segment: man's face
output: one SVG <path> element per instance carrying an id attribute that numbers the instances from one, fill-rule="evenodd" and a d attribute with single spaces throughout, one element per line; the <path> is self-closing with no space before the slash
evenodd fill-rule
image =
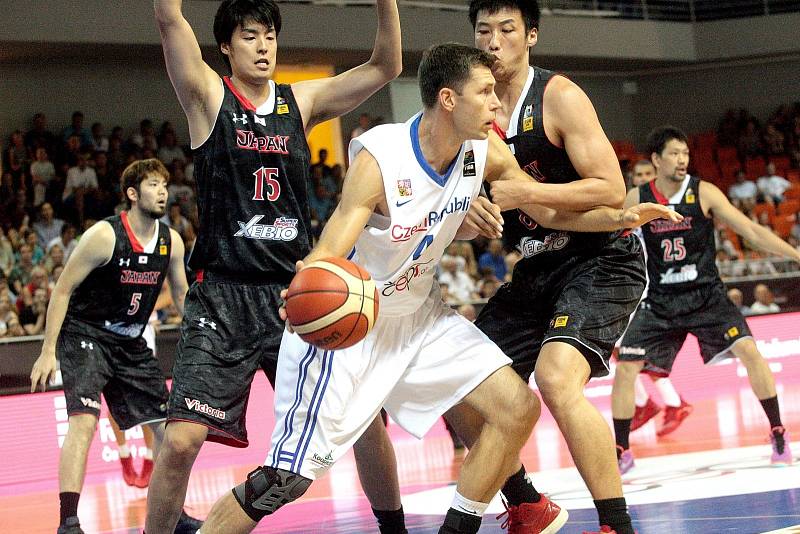
<path id="1" fill-rule="evenodd" d="M 27 266 L 31 265 L 32 261 L 33 253 L 31 247 L 27 245 L 23 245 L 20 249 L 20 256 L 21 262 Z"/>
<path id="2" fill-rule="evenodd" d="M 655 167 L 649 162 L 645 163 L 640 163 L 635 166 L 632 181 L 632 185 L 636 187 L 647 183 L 655 179 L 656 175 Z"/>
<path id="3" fill-rule="evenodd" d="M 54 212 L 52 206 L 48 203 L 44 203 L 41 208 L 41 214 L 43 219 L 48 222 L 52 220 Z"/>
<path id="4" fill-rule="evenodd" d="M 501 105 L 494 91 L 495 81 L 489 68 L 482 66 L 476 66 L 471 69 L 470 77 L 463 85 L 460 91 L 453 94 L 454 103 L 453 112 L 453 119 L 456 129 L 464 139 L 488 139 L 488 132 L 492 129 L 496 114 Z"/>
<path id="5" fill-rule="evenodd" d="M 158 219 L 166 213 L 167 191 L 167 182 L 166 178 L 156 173 L 151 173 L 140 184 L 136 206 L 140 210 L 146 215 L 154 219 Z"/>
<path id="6" fill-rule="evenodd" d="M 681 181 L 686 177 L 689 161 L 689 148 L 685 142 L 675 139 L 671 139 L 666 144 L 664 148 L 660 154 L 654 154 L 653 161 L 659 177 L 667 178 L 674 181 Z"/>
<path id="7" fill-rule="evenodd" d="M 493 68 L 493 74 L 498 81 L 503 82 L 508 80 L 521 69 L 527 69 L 529 62 L 529 49 L 536 44 L 538 33 L 534 27 L 526 33 L 523 17 L 519 10 L 511 8 L 504 8 L 494 13 L 490 13 L 484 10 L 478 12 L 475 27 L 475 47 L 495 55 L 498 59 Z"/>
<path id="8" fill-rule="evenodd" d="M 236 28 L 232 34 L 230 43 L 222 43 L 221 48 L 223 54 L 227 55 L 230 62 L 233 75 L 251 81 L 263 83 L 272 78 L 275 69 L 277 52 L 277 35 L 275 30 L 253 21 L 248 21 Z"/>

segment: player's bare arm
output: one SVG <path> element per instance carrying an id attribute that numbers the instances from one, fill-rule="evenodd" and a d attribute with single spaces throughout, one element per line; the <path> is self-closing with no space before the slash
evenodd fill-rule
<path id="1" fill-rule="evenodd" d="M 753 246 L 762 251 L 779 255 L 800 262 L 800 252 L 777 236 L 768 228 L 753 222 L 734 206 L 730 202 L 718 187 L 708 182 L 700 181 L 700 192 L 701 204 L 704 212 L 723 222 L 735 231 L 739 235 L 745 239 Z"/>
<path id="2" fill-rule="evenodd" d="M 188 290 L 188 283 L 186 277 L 184 258 L 185 252 L 183 241 L 178 233 L 171 229 L 170 230 L 172 247 L 170 261 L 167 275 L 169 282 L 169 287 L 173 302 L 181 318 L 184 313 L 184 302 L 186 294 Z"/>
<path id="3" fill-rule="evenodd" d="M 181 12 L 182 0 L 154 0 L 155 17 L 160 35 L 167 71 L 180 103 L 188 120 L 191 140 L 193 145 L 207 138 L 213 127 L 217 111 L 223 97 L 223 91 L 220 79 L 216 72 L 204 62 L 197 39 L 190 25 Z"/>
<path id="4" fill-rule="evenodd" d="M 304 126 L 307 132 L 319 123 L 342 115 L 352 110 L 390 81 L 397 77 L 402 69 L 401 31 L 399 15 L 396 0 L 376 0 L 378 25 L 372 56 L 367 62 L 334 77 L 300 82 L 292 85 L 304 122 Z"/>
<path id="5" fill-rule="evenodd" d="M 44 338 L 41 354 L 34 364 L 31 374 L 31 393 L 41 386 L 43 392 L 49 380 L 54 376 L 56 369 L 56 344 L 68 307 L 71 295 L 93 270 L 107 263 L 112 258 L 115 242 L 115 234 L 110 224 L 101 221 L 90 228 L 82 237 L 66 264 L 53 291 L 48 305 Z"/>
<path id="6" fill-rule="evenodd" d="M 591 208 L 605 206 L 613 208 L 621 207 L 625 193 L 625 187 L 618 161 L 611 145 L 602 129 L 591 101 L 577 85 L 562 76 L 555 76 L 544 92 L 544 125 L 547 136 L 554 145 L 564 147 L 572 164 L 582 179 L 564 184 L 509 182 L 500 183 L 493 190 L 493 200 L 505 208 L 504 203 L 535 204 L 559 210 L 585 211 Z"/>

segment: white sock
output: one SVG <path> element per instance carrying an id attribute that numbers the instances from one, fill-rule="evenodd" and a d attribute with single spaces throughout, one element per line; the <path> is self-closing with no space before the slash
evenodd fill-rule
<path id="1" fill-rule="evenodd" d="M 483 515 L 489 504 L 470 500 L 464 497 L 457 491 L 456 491 L 451 507 L 455 510 L 463 512 L 467 514 L 482 518 Z"/>
<path id="2" fill-rule="evenodd" d="M 145 450 L 147 451 L 146 452 L 144 458 L 148 460 L 153 460 L 153 450 L 149 448 Z"/>
<path id="3" fill-rule="evenodd" d="M 120 458 L 128 458 L 130 455 L 130 451 L 128 446 L 127 443 L 124 444 L 118 447 L 118 450 Z"/>
<path id="4" fill-rule="evenodd" d="M 666 406 L 675 407 L 679 407 L 681 404 L 681 400 L 671 381 L 667 378 L 663 378 L 655 381 L 655 385 L 659 392 Z"/>
<path id="5" fill-rule="evenodd" d="M 638 407 L 644 407 L 649 399 L 649 396 L 642 382 L 640 375 L 636 376 L 634 388 L 635 394 L 635 405 Z"/>

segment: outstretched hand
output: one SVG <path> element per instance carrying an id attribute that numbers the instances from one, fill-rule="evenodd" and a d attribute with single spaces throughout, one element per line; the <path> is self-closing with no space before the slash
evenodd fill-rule
<path id="1" fill-rule="evenodd" d="M 287 312 L 286 313 L 285 303 L 288 293 L 288 289 L 283 289 L 280 294 L 281 299 L 284 301 L 279 308 L 279 315 L 281 319 L 285 321 L 286 329 L 291 333 L 295 332 L 294 331 L 288 319 Z M 305 266 L 304 261 L 297 261 L 295 267 L 296 273 L 302 270 Z"/>
<path id="2" fill-rule="evenodd" d="M 470 207 L 461 227 L 463 229 L 470 233 L 477 234 L 490 239 L 501 238 L 503 221 L 500 207 L 484 196 L 477 196 L 471 203 Z"/>
<path id="3" fill-rule="evenodd" d="M 624 210 L 622 216 L 622 227 L 630 229 L 635 228 L 643 225 L 655 219 L 664 219 L 675 223 L 683 221 L 683 216 L 664 205 L 647 202 L 638 204 Z"/>
<path id="4" fill-rule="evenodd" d="M 41 385 L 41 390 L 45 391 L 48 383 L 55 378 L 57 367 L 57 362 L 55 354 L 48 354 L 43 351 L 34 364 L 30 375 L 31 383 L 31 393 L 35 392 Z"/>

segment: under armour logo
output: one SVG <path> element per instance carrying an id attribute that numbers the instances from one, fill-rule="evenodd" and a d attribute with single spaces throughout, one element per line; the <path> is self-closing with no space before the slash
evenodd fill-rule
<path id="1" fill-rule="evenodd" d="M 233 114 L 233 121 L 234 123 L 241 122 L 244 124 L 248 123 L 247 115 L 243 113 L 241 117 L 237 117 L 237 116 L 234 112 Z"/>
<path id="2" fill-rule="evenodd" d="M 93 350 L 93 343 L 84 341 L 81 341 L 81 348 L 84 349 Z"/>
<path id="3" fill-rule="evenodd" d="M 266 120 L 256 115 L 253 116 L 253 117 L 256 124 L 263 125 L 261 126 L 266 126 Z"/>
<path id="4" fill-rule="evenodd" d="M 119 261 L 119 266 L 129 266 L 130 264 L 130 258 L 120 258 Z"/>
<path id="5" fill-rule="evenodd" d="M 211 329 L 216 330 L 216 323 L 212 321 L 209 321 L 205 318 L 200 318 L 199 320 L 199 324 L 201 328 L 205 328 L 207 324 Z"/>

